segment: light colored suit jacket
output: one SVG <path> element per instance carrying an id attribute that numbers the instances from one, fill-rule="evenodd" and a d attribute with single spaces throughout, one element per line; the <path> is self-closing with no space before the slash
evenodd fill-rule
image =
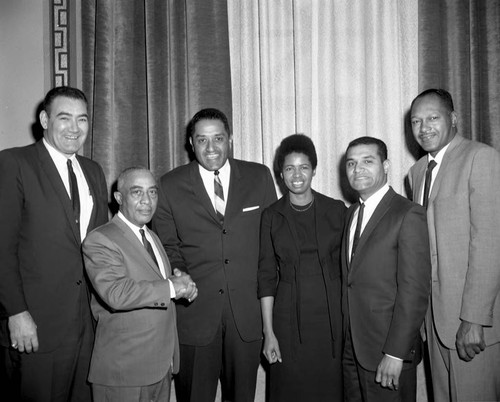
<path id="1" fill-rule="evenodd" d="M 419 331 L 427 310 L 430 288 L 430 267 L 429 247 L 425 211 L 422 207 L 397 194 L 390 188 L 381 200 L 360 236 L 355 255 L 349 264 L 348 256 L 349 244 L 349 230 L 354 212 L 359 204 L 352 205 L 348 210 L 341 252 L 343 283 L 343 298 L 344 328 L 350 325 L 353 345 L 358 363 L 367 370 L 375 371 L 385 353 L 405 360 L 404 369 L 416 366 L 421 358 L 421 340 Z"/>
<path id="2" fill-rule="evenodd" d="M 500 340 L 500 154 L 491 147 L 456 135 L 446 151 L 431 191 L 427 213 L 431 251 L 432 269 L 432 305 L 435 324 L 439 337 L 447 348 L 455 349 L 456 333 L 462 320 L 484 325 L 485 340 L 488 346 Z M 410 170 L 409 179 L 415 201 L 420 200 L 422 192 L 428 158 L 424 156 Z"/>
<path id="3" fill-rule="evenodd" d="M 98 228 L 89 234 L 83 244 L 85 266 L 94 291 L 91 303 L 92 312 L 97 321 L 96 335 L 89 376 L 89 382 L 112 386 L 143 386 L 157 382 L 164 378 L 173 363 L 173 372 L 178 371 L 178 345 L 175 310 L 175 304 L 171 302 L 169 285 L 139 239 L 133 231 L 116 215 L 109 223 Z M 157 236 L 151 233 L 163 260 L 167 277 L 171 275 L 170 264 Z"/>

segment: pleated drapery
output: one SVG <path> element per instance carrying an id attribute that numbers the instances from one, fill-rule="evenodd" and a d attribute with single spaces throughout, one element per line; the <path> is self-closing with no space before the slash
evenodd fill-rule
<path id="1" fill-rule="evenodd" d="M 442 87 L 448 89 L 452 94 L 458 116 L 458 129 L 461 135 L 492 145 L 500 152 L 500 1 L 492 0 L 419 0 L 419 88 L 423 90 L 430 87 Z"/>
<path id="2" fill-rule="evenodd" d="M 204 107 L 215 107 L 221 109 L 231 118 L 231 90 L 226 2 L 220 0 L 186 1 L 172 0 L 85 0 L 82 4 L 83 70 L 83 88 L 88 97 L 93 130 L 85 146 L 85 154 L 101 164 L 109 184 L 113 183 L 120 171 L 128 166 L 141 165 L 150 168 L 155 174 L 160 175 L 189 161 L 186 139 L 186 124 L 195 112 Z"/>
<path id="3" fill-rule="evenodd" d="M 404 117 L 412 99 L 417 93 L 418 78 L 417 39 L 417 3 L 411 0 L 370 1 L 358 0 L 277 0 L 273 2 L 234 0 L 228 3 L 233 105 L 235 155 L 244 159 L 263 162 L 272 167 L 275 151 L 282 138 L 294 133 L 303 133 L 311 137 L 316 145 L 318 154 L 318 166 L 313 185 L 318 191 L 337 198 L 352 200 L 343 169 L 343 156 L 349 142 L 358 137 L 368 135 L 380 138 L 387 143 L 393 167 L 390 172 L 390 182 L 399 193 L 403 192 L 404 176 L 414 160 L 405 140 Z"/>

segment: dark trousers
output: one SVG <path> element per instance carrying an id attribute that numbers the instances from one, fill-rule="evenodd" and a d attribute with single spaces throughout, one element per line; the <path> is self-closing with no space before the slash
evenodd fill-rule
<path id="1" fill-rule="evenodd" d="M 87 380 L 93 341 L 93 328 L 85 289 L 82 290 L 81 311 L 76 314 L 74 321 L 58 348 L 50 352 L 44 353 L 38 352 L 20 353 L 14 348 L 0 347 L 2 370 L 2 400 L 13 401 L 62 402 L 91 402 L 91 388 Z"/>
<path id="2" fill-rule="evenodd" d="M 212 342 L 205 346 L 180 345 L 180 369 L 178 374 L 174 377 L 177 401 L 182 402 L 214 402 L 219 379 L 221 380 L 223 401 L 246 402 L 254 402 L 257 372 L 260 360 L 261 340 L 250 342 L 243 342 L 237 330 L 227 297 L 225 306 L 219 327 L 215 337 Z"/>
<path id="3" fill-rule="evenodd" d="M 349 329 L 347 333 L 343 356 L 344 392 L 346 401 L 351 402 L 412 402 L 416 401 L 416 367 L 409 367 L 402 370 L 399 380 L 399 386 L 397 391 L 382 387 L 380 384 L 375 382 L 376 372 L 365 369 L 358 363 L 352 343 L 352 337 Z M 381 360 L 383 356 L 381 353 Z"/>

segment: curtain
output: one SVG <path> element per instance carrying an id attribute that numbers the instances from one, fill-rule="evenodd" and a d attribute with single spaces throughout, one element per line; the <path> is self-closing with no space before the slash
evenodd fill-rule
<path id="1" fill-rule="evenodd" d="M 275 150 L 284 137 L 299 132 L 310 136 L 315 143 L 318 155 L 318 166 L 313 185 L 319 192 L 352 202 L 353 196 L 345 179 L 343 156 L 349 142 L 358 137 L 368 135 L 380 138 L 386 142 L 392 164 L 389 180 L 397 192 L 404 193 L 404 176 L 415 160 L 405 138 L 405 115 L 413 98 L 417 94 L 418 54 L 417 11 L 418 3 L 412 0 L 369 1 L 357 0 L 275 0 L 271 2 L 234 0 L 228 3 L 233 103 L 234 147 L 235 155 L 243 159 L 258 161 L 272 167 Z"/>
<path id="2" fill-rule="evenodd" d="M 99 162 L 103 168 L 109 185 L 113 183 L 122 169 L 130 166 L 141 165 L 147 167 L 159 176 L 189 160 L 188 146 L 186 140 L 186 125 L 194 113 L 205 107 L 215 107 L 224 111 L 231 120 L 231 90 L 226 0 L 205 0 L 201 2 L 194 0 L 82 0 L 83 89 L 88 97 L 93 130 L 85 144 L 84 154 Z"/>
<path id="3" fill-rule="evenodd" d="M 461 135 L 492 145 L 500 152 L 500 2 L 491 0 L 419 0 L 419 90 L 435 87 L 446 88 L 452 94 L 459 121 L 458 128 Z"/>

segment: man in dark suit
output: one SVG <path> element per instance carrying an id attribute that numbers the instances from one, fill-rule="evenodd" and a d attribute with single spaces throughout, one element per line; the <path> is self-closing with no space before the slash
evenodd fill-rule
<path id="1" fill-rule="evenodd" d="M 83 247 L 86 270 L 95 292 L 92 297 L 92 311 L 97 322 L 96 334 L 90 369 L 89 380 L 92 384 L 94 402 L 107 401 L 127 402 L 152 401 L 168 401 L 170 396 L 171 375 L 178 370 L 179 363 L 175 308 L 171 298 L 184 298 L 191 302 L 197 295 L 197 288 L 188 275 L 177 270 L 173 276 L 170 265 L 159 238 L 146 227 L 156 210 L 158 197 L 156 181 L 149 170 L 139 167 L 124 169 L 118 179 L 118 190 L 113 194 L 120 207 L 118 214 L 108 223 L 92 231 L 85 240 Z"/>
<path id="2" fill-rule="evenodd" d="M 0 153 L 0 302 L 1 306 L 0 337 L 2 356 L 3 380 L 10 386 L 11 400 L 55 401 L 90 400 L 91 392 L 86 380 L 93 338 L 92 325 L 80 243 L 88 231 L 106 222 L 108 218 L 106 182 L 102 170 L 98 164 L 76 154 L 85 141 L 89 128 L 86 97 L 80 90 L 69 87 L 59 87 L 47 92 L 39 118 L 45 134 L 42 140 L 30 146 L 5 150 Z"/>
<path id="3" fill-rule="evenodd" d="M 458 134 L 458 118 L 454 108 L 451 95 L 444 89 L 428 89 L 415 98 L 411 107 L 411 119 L 413 134 L 416 140 L 428 154 L 421 158 L 410 170 L 409 177 L 415 201 L 427 204 L 427 214 L 432 262 L 432 302 L 426 318 L 427 342 L 429 350 L 434 397 L 435 401 L 500 401 L 500 213 L 498 207 L 500 196 L 500 155 L 494 148 L 478 142 L 469 140 Z"/>
<path id="4" fill-rule="evenodd" d="M 345 391 L 348 401 L 416 401 L 416 367 L 421 358 L 421 345 L 420 330 L 427 308 L 430 285 L 430 266 L 429 246 L 425 210 L 420 206 L 395 193 L 386 183 L 389 164 L 385 142 L 371 137 L 360 137 L 349 144 L 346 153 L 346 172 L 351 187 L 359 194 L 360 200 L 348 209 L 342 249 L 343 293 L 343 307 L 346 338 L 343 363 Z"/>
<path id="5" fill-rule="evenodd" d="M 196 114 L 190 123 L 190 141 L 197 159 L 166 174 L 161 178 L 158 209 L 153 220 L 153 227 L 158 234 L 166 250 L 172 266 L 190 274 L 199 289 L 199 298 L 191 304 L 178 304 L 178 325 L 181 359 L 180 370 L 176 380 L 177 399 L 181 401 L 213 401 L 216 395 L 217 383 L 220 376 L 225 400 L 240 401 L 253 401 L 260 355 L 262 332 L 259 302 L 257 298 L 257 278 L 260 216 L 263 209 L 276 200 L 276 192 L 269 169 L 262 165 L 229 158 L 232 139 L 226 115 L 215 109 L 203 109 Z"/>

